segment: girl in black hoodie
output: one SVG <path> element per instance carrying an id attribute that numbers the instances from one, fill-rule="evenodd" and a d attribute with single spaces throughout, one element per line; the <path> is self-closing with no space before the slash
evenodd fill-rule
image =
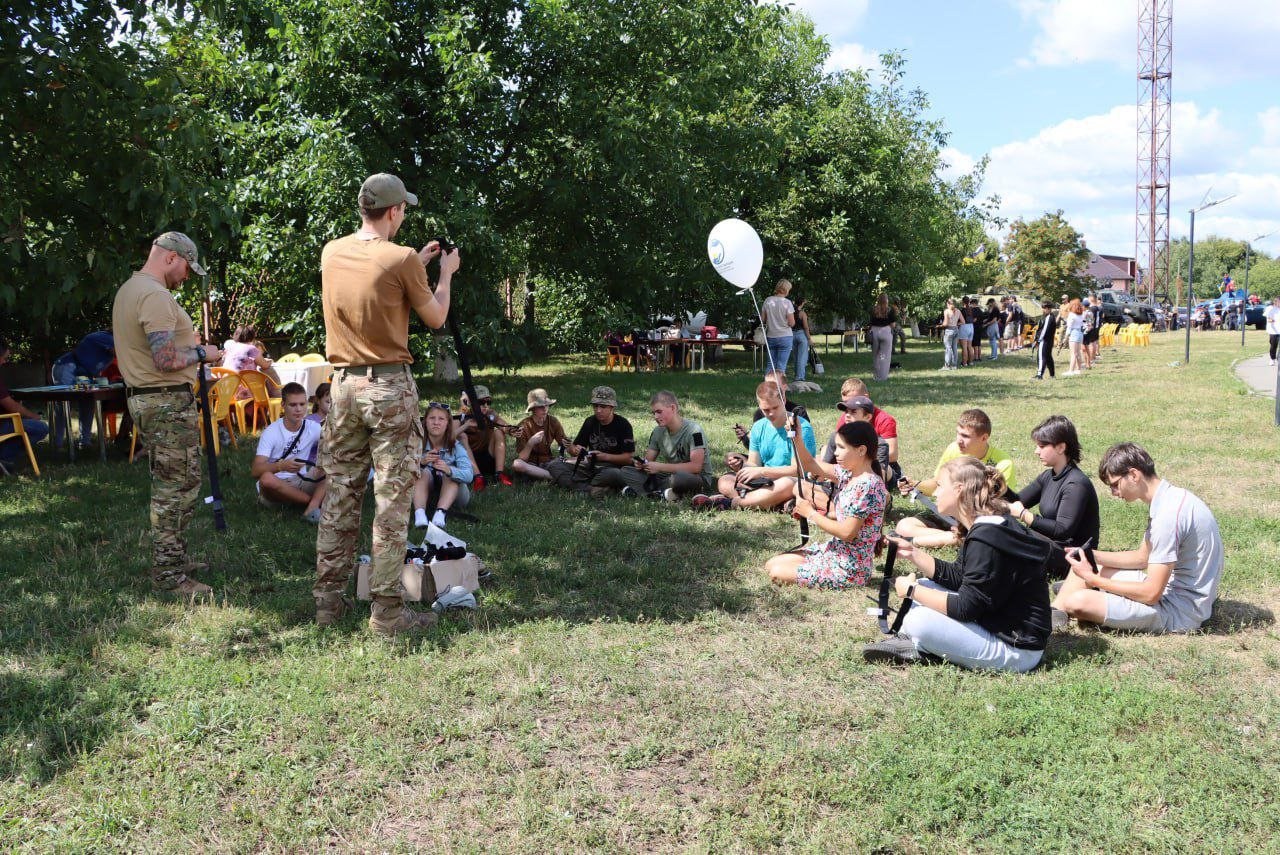
<path id="1" fill-rule="evenodd" d="M 967 668 L 1027 672 L 1040 664 L 1050 632 L 1050 609 L 1045 570 L 1051 544 L 1030 534 L 1008 514 L 1009 507 L 1002 497 L 1007 487 L 999 471 L 973 458 L 962 456 L 942 466 L 934 499 L 941 513 L 955 517 L 966 532 L 956 562 L 948 562 L 912 548 L 908 541 L 898 541 L 898 556 L 912 561 L 924 579 L 913 574 L 895 579 L 898 596 L 914 600 L 898 636 L 863 647 L 866 661 L 905 664 L 930 656 Z"/>

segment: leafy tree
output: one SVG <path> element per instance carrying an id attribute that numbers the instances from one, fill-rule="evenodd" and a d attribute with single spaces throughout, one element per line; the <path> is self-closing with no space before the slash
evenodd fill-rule
<path id="1" fill-rule="evenodd" d="M 1089 250 L 1084 245 L 1081 234 L 1063 218 L 1062 209 L 1029 221 L 1021 219 L 1015 220 L 1003 247 L 1007 260 L 1006 269 L 1009 282 L 1016 287 L 1031 291 L 1041 299 L 1055 300 L 1064 292 L 1072 297 L 1082 296 L 1090 286 L 1083 274 L 1090 258 Z"/>

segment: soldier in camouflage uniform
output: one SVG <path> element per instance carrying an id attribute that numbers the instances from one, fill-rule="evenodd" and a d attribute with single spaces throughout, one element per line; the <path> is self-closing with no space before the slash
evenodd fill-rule
<path id="1" fill-rule="evenodd" d="M 374 633 L 388 637 L 404 632 L 420 631 L 434 624 L 435 613 L 420 613 L 404 607 L 399 580 L 405 557 L 411 499 L 424 439 L 408 343 L 409 309 L 434 329 L 444 325 L 448 310 L 451 278 L 461 262 L 457 249 L 441 257 L 439 281 L 433 295 L 424 266 L 440 252 L 434 241 L 419 251 L 390 242 L 405 218 L 406 206 L 418 203 L 398 177 L 379 173 L 365 180 L 358 195 L 363 227 L 354 234 L 329 242 L 322 251 L 322 294 L 328 359 L 335 367 L 329 413 L 325 421 L 319 461 L 330 479 L 317 536 L 317 578 L 313 592 L 317 623 L 324 627 L 341 618 L 352 605 L 344 595 L 354 566 L 361 521 L 361 507 L 371 465 L 374 473 L 375 510 L 370 588 L 373 599 L 369 624 Z"/>
<path id="2" fill-rule="evenodd" d="M 221 360 L 221 350 L 197 346 L 192 320 L 171 295 L 192 272 L 204 276 L 194 242 L 184 234 L 169 231 L 155 240 L 146 264 L 121 286 L 113 303 L 113 328 L 119 368 L 127 386 L 129 412 L 144 444 L 149 448 L 152 488 L 150 515 L 153 544 L 151 575 L 154 587 L 192 597 L 208 595 L 212 589 L 190 577 L 208 566 L 188 558 L 184 532 L 192 519 L 201 484 L 198 416 L 192 390 L 198 363 Z"/>

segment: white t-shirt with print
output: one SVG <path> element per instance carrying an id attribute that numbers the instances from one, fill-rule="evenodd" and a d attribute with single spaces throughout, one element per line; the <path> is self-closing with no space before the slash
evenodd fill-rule
<path id="1" fill-rule="evenodd" d="M 304 419 L 298 432 L 286 429 L 284 418 L 267 425 L 259 439 L 255 455 L 267 457 L 270 462 L 278 461 L 293 442 L 295 437 L 301 432 L 297 444 L 289 453 L 288 458 L 304 461 L 314 459 L 317 445 L 320 440 L 322 432 L 321 426 L 316 422 Z M 274 474 L 284 482 L 295 485 L 300 481 L 299 474 L 283 471 Z"/>

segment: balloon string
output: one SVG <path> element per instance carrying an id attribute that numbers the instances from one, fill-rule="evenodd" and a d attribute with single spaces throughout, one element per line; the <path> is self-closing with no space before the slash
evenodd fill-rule
<path id="1" fill-rule="evenodd" d="M 765 335 L 766 341 L 765 348 L 771 371 L 773 375 L 780 399 L 785 403 L 785 395 L 779 381 L 777 373 L 778 369 L 774 360 L 772 351 L 768 346 L 767 328 L 753 290 L 749 288 L 748 293 L 750 294 L 762 331 Z"/>

